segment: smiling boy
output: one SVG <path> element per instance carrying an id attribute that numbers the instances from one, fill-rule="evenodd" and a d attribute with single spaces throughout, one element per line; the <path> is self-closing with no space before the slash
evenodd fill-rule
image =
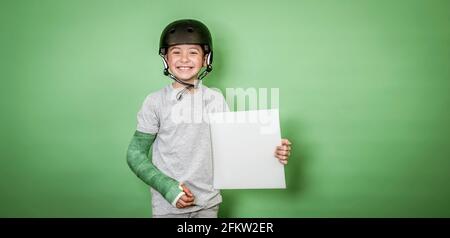
<path id="1" fill-rule="evenodd" d="M 161 35 L 159 51 L 164 63 L 164 74 L 173 79 L 173 83 L 147 96 L 137 116 L 137 128 L 131 141 L 127 153 L 127 162 L 132 171 L 143 181 L 151 187 L 153 217 L 217 217 L 219 206 L 222 200 L 219 190 L 213 188 L 212 158 L 210 129 L 206 119 L 193 122 L 181 121 L 177 119 L 186 115 L 192 118 L 203 118 L 206 112 L 228 111 L 229 109 L 222 94 L 203 85 L 201 81 L 212 69 L 213 52 L 211 35 L 207 27 L 199 21 L 187 19 L 173 22 L 166 27 Z M 281 163 L 286 164 L 290 154 L 291 144 L 288 140 L 282 138 L 281 145 L 275 149 L 275 156 Z"/>

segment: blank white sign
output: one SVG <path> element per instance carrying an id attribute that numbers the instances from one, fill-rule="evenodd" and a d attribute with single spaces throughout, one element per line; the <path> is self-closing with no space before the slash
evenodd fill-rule
<path id="1" fill-rule="evenodd" d="M 286 188 L 284 171 L 284 167 L 274 155 L 277 146 L 281 144 L 279 117 L 278 109 L 262 110 L 233 112 L 209 113 L 212 142 L 213 158 L 214 188 L 219 189 L 248 189 L 252 188 L 256 189 L 267 188 Z"/>

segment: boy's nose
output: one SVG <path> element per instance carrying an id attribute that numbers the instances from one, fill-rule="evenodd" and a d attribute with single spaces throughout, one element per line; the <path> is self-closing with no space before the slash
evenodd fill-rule
<path id="1" fill-rule="evenodd" d="M 188 59 L 188 54 L 187 53 L 183 53 L 181 56 L 181 60 L 182 62 L 186 62 L 190 59 Z"/>

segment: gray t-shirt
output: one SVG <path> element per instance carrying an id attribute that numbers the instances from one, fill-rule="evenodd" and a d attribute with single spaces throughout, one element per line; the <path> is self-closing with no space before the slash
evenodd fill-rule
<path id="1" fill-rule="evenodd" d="M 137 116 L 137 130 L 144 133 L 157 134 L 153 145 L 152 156 L 153 163 L 161 172 L 174 179 L 185 184 L 195 196 L 195 205 L 187 208 L 179 209 L 170 204 L 159 192 L 151 188 L 153 215 L 178 214 L 187 213 L 214 206 L 222 202 L 222 198 L 219 190 L 213 188 L 213 177 L 212 154 L 210 131 L 207 114 L 209 112 L 230 111 L 222 94 L 205 86 L 200 83 L 198 89 L 193 93 L 185 92 L 181 100 L 177 100 L 175 95 L 184 88 L 173 88 L 172 84 L 147 96 Z"/>

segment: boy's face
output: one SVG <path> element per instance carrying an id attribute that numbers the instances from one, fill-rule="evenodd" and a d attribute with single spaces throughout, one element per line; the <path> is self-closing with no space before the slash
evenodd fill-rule
<path id="1" fill-rule="evenodd" d="M 183 44 L 179 45 L 172 46 L 168 48 L 168 52 L 165 57 L 167 62 L 169 66 L 169 70 L 174 76 L 183 81 L 192 81 L 197 79 L 197 75 L 202 67 L 202 66 L 206 66 L 206 61 L 204 56 L 203 51 L 200 45 Z"/>

